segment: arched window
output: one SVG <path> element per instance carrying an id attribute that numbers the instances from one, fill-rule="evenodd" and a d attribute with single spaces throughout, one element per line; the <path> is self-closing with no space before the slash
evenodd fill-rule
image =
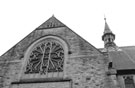
<path id="1" fill-rule="evenodd" d="M 27 64 L 25 73 L 28 74 L 34 73 L 45 74 L 52 72 L 61 72 L 63 71 L 64 55 L 64 51 L 63 47 L 55 40 L 53 39 L 47 39 L 37 44 L 32 50 L 29 56 L 29 59 Z"/>
<path id="2" fill-rule="evenodd" d="M 57 78 L 65 76 L 64 75 L 64 65 L 66 58 L 67 60 L 68 47 L 66 42 L 62 39 L 58 37 L 54 36 L 48 36 L 44 37 L 36 41 L 29 47 L 25 53 L 25 57 L 24 58 L 22 70 L 21 74 L 20 79 L 35 78 L 46 78 L 57 77 Z"/>

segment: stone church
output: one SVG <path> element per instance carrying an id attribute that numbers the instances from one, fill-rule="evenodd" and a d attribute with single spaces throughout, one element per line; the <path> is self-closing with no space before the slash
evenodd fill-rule
<path id="1" fill-rule="evenodd" d="M 121 47 L 117 46 L 114 41 L 115 39 L 115 35 L 110 29 L 105 18 L 105 26 L 103 34 L 102 39 L 104 43 L 104 48 L 98 49 L 82 38 L 72 30 L 64 24 L 57 19 L 56 17 L 52 16 L 45 22 L 38 27 L 18 43 L 10 49 L 0 57 L 0 88 L 135 88 L 135 46 L 131 46 Z"/>

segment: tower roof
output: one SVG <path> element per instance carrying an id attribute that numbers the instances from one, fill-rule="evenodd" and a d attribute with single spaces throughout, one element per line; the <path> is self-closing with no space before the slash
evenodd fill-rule
<path id="1" fill-rule="evenodd" d="M 53 15 L 54 16 L 50 17 L 47 21 L 40 25 L 37 29 L 46 29 L 51 28 L 64 27 L 65 25 L 61 22 Z"/>
<path id="2" fill-rule="evenodd" d="M 104 34 L 108 33 L 112 33 L 112 32 L 109 27 L 109 26 L 106 21 L 106 18 L 104 18 L 105 22 Z"/>

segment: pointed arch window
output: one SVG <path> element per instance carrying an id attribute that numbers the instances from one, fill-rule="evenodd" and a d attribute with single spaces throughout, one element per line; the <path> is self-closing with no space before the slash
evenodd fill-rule
<path id="1" fill-rule="evenodd" d="M 25 74 L 37 73 L 42 74 L 46 74 L 52 72 L 61 72 L 63 71 L 64 55 L 64 50 L 60 43 L 57 41 L 53 39 L 49 39 L 45 40 L 37 44 L 31 51 L 30 56 L 29 54 L 29 59 L 27 64 Z"/>

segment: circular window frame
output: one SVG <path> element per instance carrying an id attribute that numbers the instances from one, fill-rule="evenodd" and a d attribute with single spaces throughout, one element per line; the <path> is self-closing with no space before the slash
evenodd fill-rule
<path id="1" fill-rule="evenodd" d="M 60 37 L 54 36 L 46 36 L 44 37 L 43 37 L 37 40 L 29 46 L 24 55 L 24 58 L 22 62 L 22 68 L 20 73 L 19 80 L 21 79 L 25 79 L 38 78 L 53 78 L 51 77 L 55 78 L 62 77 L 64 78 L 65 72 L 65 67 L 66 61 L 68 57 L 68 46 L 66 42 L 62 39 Z M 25 74 L 27 63 L 29 59 L 29 54 L 30 56 L 31 52 L 35 47 L 36 46 L 41 42 L 45 40 L 46 42 L 47 39 L 51 39 L 57 41 L 57 43 L 59 43 L 62 47 L 64 51 L 64 61 L 63 68 L 63 72 L 58 72 L 48 73 L 51 75 L 46 75 L 44 74 L 42 75 L 38 73 L 39 74 Z M 54 76 L 51 76 L 52 75 Z"/>

